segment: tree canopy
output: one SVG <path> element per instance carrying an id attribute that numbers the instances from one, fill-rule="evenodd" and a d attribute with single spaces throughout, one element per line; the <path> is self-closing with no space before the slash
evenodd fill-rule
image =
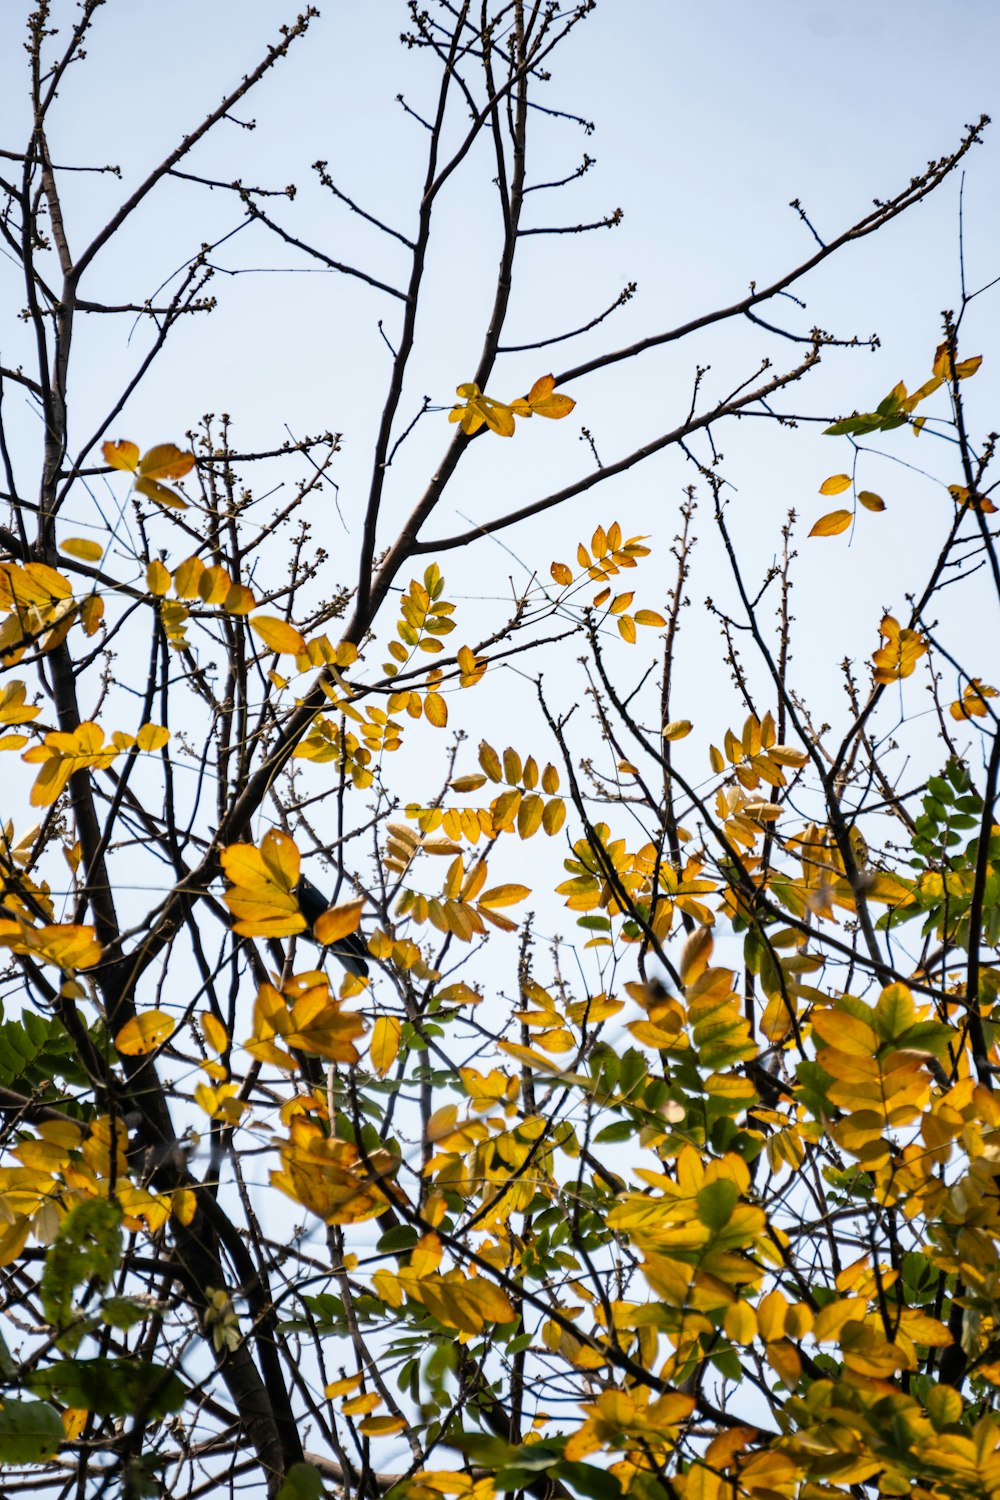
<path id="1" fill-rule="evenodd" d="M 991 433 L 974 400 L 990 284 L 962 283 L 921 366 L 874 390 L 859 354 L 878 340 L 816 327 L 801 298 L 823 274 L 963 173 L 988 120 L 824 239 L 800 202 L 802 256 L 739 297 L 616 345 L 612 330 L 635 285 L 595 312 L 584 282 L 573 326 L 526 339 L 509 331 L 522 277 L 562 279 L 577 245 L 621 222 L 620 208 L 580 223 L 573 195 L 589 171 L 546 131 L 593 127 L 549 86 L 595 7 L 522 0 L 406 7 L 401 105 L 423 159 L 390 223 L 322 160 L 312 184 L 338 216 L 326 239 L 298 219 L 297 187 L 211 175 L 201 145 L 250 128 L 259 88 L 313 43 L 317 11 L 307 8 L 173 145 L 133 179 L 107 163 L 66 158 L 64 103 L 107 34 L 103 0 L 40 4 L 26 17 L 30 131 L 0 151 L 5 308 L 22 319 L 0 362 L 0 741 L 9 783 L 0 814 L 0 1491 L 15 1494 L 487 1500 L 500 1493 L 599 1500 L 832 1500 L 843 1495 L 975 1500 L 1000 1494 L 1000 873 L 998 676 L 992 638 L 1000 589 Z M 345 303 L 363 295 L 386 350 L 363 486 L 338 483 L 347 433 L 284 433 L 247 443 L 236 414 L 192 414 L 187 432 L 163 432 L 155 382 L 164 358 L 225 297 L 223 243 L 197 216 L 220 196 L 256 248 L 329 273 Z M 416 396 L 420 354 L 438 338 L 456 200 L 492 216 L 459 272 L 489 294 L 451 387 Z M 787 450 L 825 435 L 805 518 L 748 498 L 725 446 L 753 418 Z M 830 606 L 822 633 L 797 628 L 793 588 L 850 545 L 859 587 Z M 634 390 L 657 380 L 655 360 L 675 344 L 691 359 L 688 396 L 625 444 Z M 128 258 L 162 213 L 190 236 L 183 264 L 157 286 Z M 916 494 L 905 576 L 877 563 L 891 513 Z M 716 330 L 740 330 L 740 375 L 720 385 L 698 352 Z M 821 361 L 841 360 L 834 406 L 809 394 Z M 362 226 L 376 249 L 349 262 L 342 225 Z M 246 346 L 270 382 L 281 380 L 281 349 Z M 844 653 L 847 612 L 868 640 L 862 659 Z M 670 490 L 658 456 L 676 456 L 683 480 Z M 494 557 L 502 546 L 510 593 L 498 599 Z M 563 157 L 552 181 L 531 165 Z"/>

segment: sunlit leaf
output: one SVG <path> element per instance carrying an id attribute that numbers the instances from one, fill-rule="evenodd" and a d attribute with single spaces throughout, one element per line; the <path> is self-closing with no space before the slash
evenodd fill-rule
<path id="1" fill-rule="evenodd" d="M 139 463 L 140 451 L 137 445 L 128 441 L 108 442 L 102 444 L 102 453 L 105 460 L 112 468 L 129 472 L 136 472 Z"/>
<path id="2" fill-rule="evenodd" d="M 850 488 L 852 482 L 849 475 L 841 473 L 828 477 L 819 488 L 819 494 L 826 496 L 837 495 Z"/>
<path id="3" fill-rule="evenodd" d="M 364 905 L 364 900 L 354 900 L 331 907 L 314 921 L 313 932 L 317 942 L 324 946 L 330 946 L 342 940 L 358 930 Z"/>
<path id="4" fill-rule="evenodd" d="M 829 513 L 816 522 L 809 533 L 809 536 L 827 537 L 839 534 L 846 530 L 851 525 L 853 518 L 853 512 L 841 509 Z"/>
<path id="5" fill-rule="evenodd" d="M 174 1033 L 176 1025 L 175 1017 L 161 1010 L 150 1010 L 131 1018 L 120 1030 L 115 1037 L 115 1048 L 124 1056 L 141 1056 L 155 1050 Z"/>
<path id="6" fill-rule="evenodd" d="M 176 510 L 185 510 L 189 508 L 187 502 L 176 491 L 154 479 L 147 476 L 140 476 L 135 483 L 135 490 L 166 508 Z"/>
<path id="7" fill-rule="evenodd" d="M 510 883 L 495 887 L 483 893 L 479 898 L 478 904 L 483 907 L 492 908 L 502 907 L 518 903 L 531 894 L 530 888 L 517 884 Z"/>
<path id="8" fill-rule="evenodd" d="M 662 730 L 662 738 L 670 742 L 676 742 L 686 737 L 691 733 L 693 726 L 691 721 L 686 719 L 669 721 Z"/>
<path id="9" fill-rule="evenodd" d="M 288 622 L 279 618 L 265 615 L 256 615 L 251 618 L 250 626 L 270 650 L 278 654 L 298 655 L 305 650 L 305 641 L 303 635 Z"/>
<path id="10" fill-rule="evenodd" d="M 370 1057 L 372 1068 L 383 1078 L 392 1066 L 398 1053 L 401 1033 L 401 1022 L 396 1016 L 382 1015 L 377 1018 L 374 1024 L 370 1046 Z"/>
<path id="11" fill-rule="evenodd" d="M 180 450 L 176 445 L 168 443 L 155 446 L 144 454 L 139 463 L 139 474 L 152 480 L 178 479 L 190 472 L 195 463 L 195 456 L 192 452 Z"/>
<path id="12" fill-rule="evenodd" d="M 67 555 L 86 562 L 98 562 L 103 557 L 104 547 L 96 541 L 84 538 L 70 537 L 62 541 L 59 545 L 59 550 Z"/>
<path id="13" fill-rule="evenodd" d="M 160 749 L 167 744 L 170 738 L 170 731 L 165 727 L 150 722 L 141 726 L 136 737 L 136 745 L 139 750 L 145 752 L 153 752 Z"/>
<path id="14" fill-rule="evenodd" d="M 890 615 L 884 615 L 879 628 L 886 643 L 873 654 L 874 680 L 883 685 L 912 675 L 919 658 L 927 652 L 928 646 L 919 632 L 900 627 L 898 621 Z"/>

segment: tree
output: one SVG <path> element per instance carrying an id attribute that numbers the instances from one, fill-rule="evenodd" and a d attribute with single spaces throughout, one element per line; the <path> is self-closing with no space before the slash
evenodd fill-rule
<path id="1" fill-rule="evenodd" d="M 963 341 L 980 289 L 965 290 L 927 365 L 876 401 L 858 375 L 836 411 L 819 412 L 842 468 L 818 487 L 851 500 L 812 525 L 810 549 L 854 527 L 863 548 L 886 502 L 863 486 L 874 452 L 908 440 L 950 466 L 907 608 L 856 601 L 870 632 L 870 663 L 845 663 L 837 722 L 821 722 L 804 695 L 830 643 L 809 641 L 806 682 L 792 668 L 795 517 L 762 579 L 742 552 L 715 437 L 744 414 L 775 422 L 794 443 L 806 418 L 777 404 L 834 349 L 859 343 L 781 317 L 783 293 L 935 191 L 965 159 L 986 121 L 902 189 L 742 300 L 617 348 L 603 343 L 607 313 L 580 312 L 593 353 L 549 374 L 559 337 L 527 345 L 535 375 L 517 395 L 500 362 L 531 190 L 571 191 L 591 159 L 549 184 L 531 179 L 526 143 L 559 112 L 531 105 L 594 5 L 413 6 L 405 38 L 425 97 L 406 107 L 426 151 L 404 231 L 370 213 L 318 162 L 318 185 L 406 257 L 403 276 L 350 263 L 298 230 L 293 193 L 207 175 L 195 153 L 312 30 L 312 7 L 284 29 L 253 70 L 92 228 L 94 197 L 50 148 L 66 81 L 101 40 L 101 0 L 86 0 L 60 36 L 45 2 L 28 19 L 31 137 L 4 151 L 2 241 L 24 305 L 24 356 L 4 363 L 2 396 L 26 395 L 41 420 L 28 434 L 0 409 L 9 522 L 0 532 L 1 712 L 11 783 L 0 858 L 7 1017 L 0 1026 L 0 1242 L 6 1318 L 0 1436 L 5 1492 L 195 1496 L 239 1485 L 288 1500 L 322 1492 L 419 1499 L 507 1492 L 648 1500 L 860 1494 L 991 1495 L 997 1490 L 998 1150 L 1000 831 L 994 825 L 1000 745 L 985 643 L 946 615 L 952 581 L 996 604 L 1000 586 L 989 473 L 996 437 L 970 431 L 964 383 L 980 366 Z M 186 323 L 211 311 L 217 243 L 200 244 L 161 289 L 121 303 L 101 293 L 100 268 L 154 203 L 177 185 L 231 200 L 250 231 L 383 296 L 390 361 L 355 552 L 332 559 L 309 533 L 320 495 L 330 510 L 339 434 L 243 447 L 228 416 L 206 416 L 180 444 L 116 427 Z M 498 471 L 542 427 L 586 412 L 587 377 L 614 369 L 626 394 L 649 350 L 748 319 L 764 341 L 732 394 L 714 398 L 700 369 L 688 409 L 611 462 L 584 425 L 586 463 L 449 533 L 441 501 L 465 475 Z M 471 379 L 412 408 L 412 368 L 440 204 L 461 183 L 493 191 L 501 257 Z M 741 708 L 717 748 L 693 732 L 677 690 L 699 497 L 732 576 L 709 605 Z M 566 542 L 556 559 L 535 557 L 507 616 L 453 602 L 488 537 L 526 548 L 534 518 L 558 510 Z M 673 540 L 615 520 L 615 480 L 670 448 L 688 456 L 692 479 Z M 73 416 L 96 375 L 83 325 L 128 316 L 146 344 L 92 433 Z M 528 699 L 499 708 L 519 733 L 471 754 L 510 660 L 526 675 Z M 435 457 L 403 517 L 391 465 L 429 432 Z M 561 675 L 580 651 L 596 733 L 579 738 Z M 605 523 L 576 536 L 572 503 L 593 491 L 608 505 Z M 558 907 L 577 925 L 578 943 L 536 937 Z M 666 605 L 645 558 L 673 556 Z M 912 707 L 921 674 L 933 696 L 932 732 Z"/>

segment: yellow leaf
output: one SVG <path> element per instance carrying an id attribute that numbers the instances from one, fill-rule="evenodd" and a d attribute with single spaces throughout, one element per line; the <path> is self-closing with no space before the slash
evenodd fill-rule
<path id="1" fill-rule="evenodd" d="M 997 690 L 974 677 L 964 688 L 961 700 L 957 700 L 950 705 L 951 716 L 957 720 L 979 717 L 986 717 L 989 711 L 985 699 L 998 697 Z M 0 709 L 0 720 L 2 720 L 2 709 Z"/>
<path id="2" fill-rule="evenodd" d="M 209 1046 L 219 1055 L 225 1052 L 229 1044 L 228 1032 L 220 1020 L 211 1012 L 203 1012 L 200 1018 L 202 1031 Z"/>
<path id="3" fill-rule="evenodd" d="M 234 582 L 222 602 L 222 607 L 226 613 L 239 616 L 246 615 L 256 607 L 256 600 L 251 590 L 245 586 Z"/>
<path id="4" fill-rule="evenodd" d="M 620 634 L 625 641 L 630 644 L 634 644 L 636 640 L 635 622 L 630 615 L 626 614 L 619 617 L 616 622 Z"/>
<path id="5" fill-rule="evenodd" d="M 59 550 L 69 556 L 88 562 L 100 561 L 104 550 L 101 544 L 93 540 L 74 537 L 69 537 L 59 544 Z"/>
<path id="6" fill-rule="evenodd" d="M 479 745 L 479 762 L 482 769 L 491 781 L 498 783 L 503 779 L 503 772 L 498 754 L 495 749 L 484 740 Z"/>
<path id="7" fill-rule="evenodd" d="M 153 1051 L 172 1035 L 176 1024 L 172 1016 L 162 1010 L 152 1010 L 133 1017 L 118 1033 L 115 1039 L 115 1047 L 120 1054 L 128 1056 L 141 1056 Z"/>
<path id="8" fill-rule="evenodd" d="M 713 949 L 714 941 L 711 927 L 703 926 L 694 930 L 686 939 L 682 950 L 680 962 L 680 979 L 685 986 L 694 984 L 707 968 Z"/>
<path id="9" fill-rule="evenodd" d="M 139 461 L 139 449 L 137 445 L 128 441 L 119 441 L 115 442 L 105 442 L 102 446 L 102 453 L 105 460 L 112 468 L 130 472 L 136 472 Z"/>
<path id="10" fill-rule="evenodd" d="M 360 1393 L 360 1394 L 344 1401 L 341 1408 L 344 1415 L 368 1414 L 382 1404 L 382 1397 L 376 1392 Z"/>
<path id="11" fill-rule="evenodd" d="M 490 909 L 518 903 L 531 894 L 530 888 L 517 884 L 505 884 L 486 891 L 479 899 L 478 906 Z"/>
<path id="12" fill-rule="evenodd" d="M 873 657 L 875 682 L 885 684 L 905 678 L 912 674 L 919 659 L 929 648 L 919 633 L 907 628 L 901 629 L 896 618 L 885 614 L 879 628 L 887 643 L 874 652 Z"/>
<path id="13" fill-rule="evenodd" d="M 859 503 L 868 510 L 874 512 L 882 512 L 886 508 L 884 500 L 876 494 L 866 490 L 862 490 L 858 495 Z"/>
<path id="14" fill-rule="evenodd" d="M 89 1413 L 86 1408 L 77 1408 L 67 1407 L 62 1411 L 61 1415 L 64 1432 L 67 1441 L 74 1442 L 80 1435 L 85 1425 Z"/>
<path id="15" fill-rule="evenodd" d="M 402 1416 L 383 1415 L 366 1417 L 358 1423 L 358 1431 L 365 1436 L 388 1436 L 404 1430 L 406 1423 Z"/>
<path id="16" fill-rule="evenodd" d="M 299 879 L 299 853 L 293 841 L 279 830 L 270 830 L 263 838 L 260 848 L 246 844 L 230 845 L 222 851 L 220 858 L 223 869 L 231 885 L 224 898 L 231 912 L 238 918 L 233 930 L 239 935 L 274 937 L 293 935 L 304 931 L 308 924 L 299 909 L 293 890 Z"/>
<path id="17" fill-rule="evenodd" d="M 374 1024 L 370 1048 L 371 1065 L 380 1077 L 384 1077 L 391 1067 L 398 1053 L 401 1030 L 400 1020 L 394 1016 L 383 1015 L 378 1017 Z"/>
<path id="18" fill-rule="evenodd" d="M 140 474 L 152 480 L 178 479 L 184 476 L 194 467 L 195 457 L 192 452 L 179 450 L 176 445 L 168 443 L 155 446 L 144 454 L 138 466 Z"/>
<path id="19" fill-rule="evenodd" d="M 454 779 L 449 784 L 450 789 L 458 793 L 465 793 L 477 790 L 486 784 L 487 776 L 477 773 L 471 773 Z"/>
<path id="20" fill-rule="evenodd" d="M 178 566 L 173 575 L 173 584 L 176 595 L 180 599 L 193 599 L 198 596 L 199 583 L 205 570 L 204 565 L 198 557 L 192 556 L 185 560 Z"/>
<path id="21" fill-rule="evenodd" d="M 978 370 L 982 364 L 983 356 L 975 356 L 963 361 L 958 362 L 955 367 L 955 373 L 959 380 L 973 376 Z"/>
<path id="22" fill-rule="evenodd" d="M 449 414 L 449 422 L 460 422 L 463 433 L 473 436 L 484 424 L 499 435 L 508 437 L 513 435 L 515 424 L 511 407 L 480 392 L 476 383 L 465 383 L 456 388 L 456 393 L 466 401 L 464 406 L 455 406 Z"/>
<path id="23" fill-rule="evenodd" d="M 102 949 L 93 927 L 80 924 L 56 923 L 34 928 L 22 920 L 2 920 L 0 924 L 0 946 L 10 948 L 15 952 L 36 956 L 68 973 L 94 967 L 102 958 Z"/>
<path id="24" fill-rule="evenodd" d="M 550 374 L 537 379 L 528 394 L 527 403 L 531 413 L 553 419 L 560 419 L 569 414 L 575 407 L 575 401 L 566 395 L 554 393 L 555 378 Z"/>
<path id="25" fill-rule="evenodd" d="M 545 805 L 542 797 L 536 794 L 532 794 L 524 797 L 520 805 L 517 816 L 517 830 L 521 839 L 527 839 L 533 836 L 542 824 Z"/>
<path id="26" fill-rule="evenodd" d="M 838 474 L 829 477 L 820 485 L 819 494 L 826 496 L 832 496 L 843 492 L 851 487 L 851 477 L 846 474 Z"/>
<path id="27" fill-rule="evenodd" d="M 768 749 L 767 754 L 770 759 L 780 766 L 792 768 L 800 768 L 807 763 L 808 757 L 806 753 L 789 746 L 774 744 Z"/>
<path id="28" fill-rule="evenodd" d="M 762 1298 L 757 1308 L 757 1317 L 760 1335 L 766 1342 L 782 1338 L 785 1332 L 785 1326 L 789 1303 L 780 1290 L 774 1289 Z"/>
<path id="29" fill-rule="evenodd" d="M 757 1320 L 752 1306 L 743 1300 L 730 1305 L 726 1310 L 723 1325 L 725 1333 L 734 1343 L 746 1346 L 752 1342 L 757 1332 Z"/>
<path id="30" fill-rule="evenodd" d="M 565 822 L 566 810 L 564 802 L 559 798 L 552 798 L 545 805 L 542 818 L 542 826 L 547 835 L 553 836 L 559 832 Z"/>
<path id="31" fill-rule="evenodd" d="M 348 1394 L 359 1386 L 363 1377 L 361 1373 L 355 1374 L 329 1383 L 324 1389 L 324 1396 L 331 1399 Z"/>
<path id="32" fill-rule="evenodd" d="M 671 721 L 665 725 L 662 731 L 662 738 L 671 742 L 679 741 L 691 733 L 693 726 L 690 720 L 682 719 Z"/>
<path id="33" fill-rule="evenodd" d="M 440 694 L 433 692 L 428 692 L 424 700 L 424 711 L 429 722 L 436 728 L 446 727 L 448 720 L 448 712 L 446 702 Z"/>
<path id="34" fill-rule="evenodd" d="M 315 920 L 313 932 L 317 942 L 324 946 L 331 946 L 357 931 L 359 925 L 364 904 L 364 900 L 356 900 L 331 907 Z"/>
<path id="35" fill-rule="evenodd" d="M 278 654 L 298 655 L 305 651 L 306 644 L 303 636 L 289 623 L 276 617 L 257 615 L 250 620 L 251 628 L 258 634 L 268 648 Z"/>
<path id="36" fill-rule="evenodd" d="M 106 769 L 118 755 L 120 747 L 114 742 L 106 746 L 104 733 L 100 726 L 90 721 L 84 721 L 76 731 L 53 731 L 46 735 L 43 744 L 34 746 L 23 754 L 22 759 L 28 763 L 40 763 L 41 767 L 30 794 L 31 806 L 50 806 L 57 801 L 70 778 L 75 772 L 89 768 Z"/>
<path id="37" fill-rule="evenodd" d="M 203 602 L 211 605 L 222 604 L 228 596 L 232 586 L 230 577 L 227 570 L 220 565 L 216 565 L 205 569 L 198 582 L 198 593 Z"/>
<path id="38" fill-rule="evenodd" d="M 655 611 L 647 609 L 639 609 L 634 616 L 636 623 L 644 626 L 662 628 L 666 626 L 666 621 L 660 614 Z"/>
<path id="39" fill-rule="evenodd" d="M 84 633 L 89 637 L 96 633 L 104 616 L 105 607 L 103 598 L 96 594 L 90 594 L 82 604 L 80 617 Z"/>
<path id="40" fill-rule="evenodd" d="M 147 476 L 142 476 L 135 481 L 135 490 L 169 509 L 184 510 L 188 508 L 187 502 L 174 490 Z"/>
<path id="41" fill-rule="evenodd" d="M 147 587 L 152 595 L 159 597 L 165 596 L 171 584 L 171 575 L 160 560 L 153 560 L 148 566 L 146 572 Z"/>
<path id="42" fill-rule="evenodd" d="M 550 573 L 554 581 L 561 586 L 567 586 L 571 584 L 573 579 L 573 574 L 571 570 L 565 563 L 554 561 L 550 567 Z"/>
<path id="43" fill-rule="evenodd" d="M 136 739 L 137 748 L 144 752 L 153 752 L 165 746 L 170 738 L 170 731 L 166 728 L 147 721 L 139 730 Z"/>
<path id="44" fill-rule="evenodd" d="M 839 534 L 846 530 L 851 525 L 853 518 L 852 511 L 841 509 L 829 513 L 818 520 L 810 531 L 809 536 L 827 537 Z"/>
<path id="45" fill-rule="evenodd" d="M 26 723 L 37 717 L 40 711 L 39 707 L 26 705 L 26 686 L 23 681 L 15 680 L 8 683 L 0 692 L 0 725 L 10 725 Z"/>

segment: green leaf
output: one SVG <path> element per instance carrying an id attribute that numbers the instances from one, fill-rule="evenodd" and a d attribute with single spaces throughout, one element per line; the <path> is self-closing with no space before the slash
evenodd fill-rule
<path id="1" fill-rule="evenodd" d="M 324 1492 L 322 1478 L 319 1470 L 314 1465 L 302 1462 L 292 1465 L 287 1472 L 283 1483 L 277 1495 L 277 1500 L 320 1500 Z"/>
<path id="2" fill-rule="evenodd" d="M 553 1477 L 563 1480 L 575 1491 L 591 1500 L 621 1500 L 622 1492 L 618 1479 L 607 1471 L 583 1462 L 562 1461 L 555 1470 Z"/>
<path id="3" fill-rule="evenodd" d="M 904 984 L 893 984 L 884 990 L 875 1008 L 872 1020 L 876 1030 L 881 1039 L 886 1042 L 896 1041 L 902 1034 L 915 1024 L 915 1009 L 912 996 Z"/>
<path id="4" fill-rule="evenodd" d="M 117 1329 L 126 1330 L 142 1322 L 152 1316 L 161 1316 L 166 1309 L 165 1304 L 157 1303 L 125 1296 L 113 1296 L 105 1299 L 102 1305 L 101 1313 L 102 1321 L 109 1326 Z"/>
<path id="5" fill-rule="evenodd" d="M 411 1249 L 415 1246 L 419 1238 L 417 1230 L 413 1226 L 407 1225 L 398 1225 L 385 1232 L 378 1241 L 377 1248 L 378 1253 L 394 1253 Z"/>
<path id="6" fill-rule="evenodd" d="M 698 1193 L 696 1199 L 699 1221 L 713 1231 L 721 1230 L 728 1222 L 740 1195 L 737 1185 L 729 1179 L 719 1179 L 702 1188 Z"/>
<path id="7" fill-rule="evenodd" d="M 42 1464 L 54 1457 L 65 1435 L 60 1414 L 45 1402 L 8 1399 L 0 1407 L 0 1465 Z"/>
<path id="8" fill-rule="evenodd" d="M 122 1251 L 121 1210 L 118 1204 L 102 1198 L 88 1198 L 71 1210 L 64 1218 L 55 1241 L 49 1249 L 41 1282 L 41 1299 L 47 1321 L 60 1330 L 74 1318 L 73 1297 L 76 1286 L 96 1278 L 102 1288 L 107 1286 L 120 1260 Z M 87 1327 L 80 1321 L 57 1339 L 58 1348 L 73 1353 Z"/>
<path id="9" fill-rule="evenodd" d="M 32 1371 L 26 1378 L 26 1383 L 36 1394 L 53 1397 L 65 1405 L 83 1408 L 101 1415 L 133 1415 L 139 1413 L 152 1420 L 158 1420 L 181 1409 L 188 1395 L 188 1388 L 176 1373 L 159 1364 L 138 1362 L 134 1357 L 63 1360 L 45 1369 Z"/>

